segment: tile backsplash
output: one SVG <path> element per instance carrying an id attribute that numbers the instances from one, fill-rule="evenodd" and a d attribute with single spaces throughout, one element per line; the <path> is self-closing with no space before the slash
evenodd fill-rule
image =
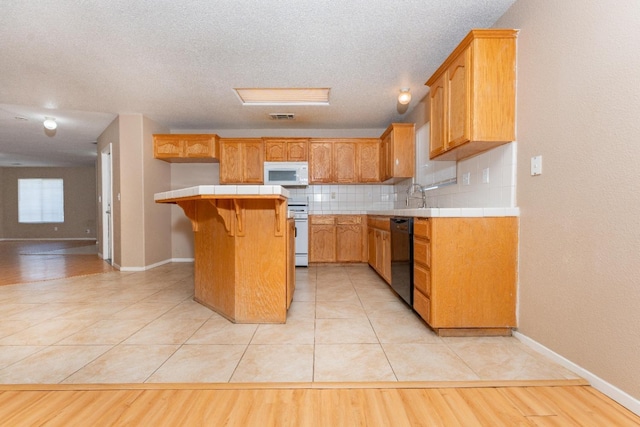
<path id="1" fill-rule="evenodd" d="M 456 183 L 427 191 L 427 207 L 442 208 L 507 207 L 516 207 L 516 158 L 517 142 L 512 142 L 495 148 L 479 155 L 457 162 Z M 429 172 L 429 168 L 417 167 L 418 173 L 415 182 L 427 187 L 440 179 L 441 168 L 435 172 Z M 395 185 L 395 209 L 401 209 L 406 207 L 406 190 L 413 180 L 406 180 Z M 417 199 L 412 199 L 409 207 L 416 207 Z"/>
<path id="2" fill-rule="evenodd" d="M 372 210 L 386 210 L 393 209 L 394 205 L 394 185 L 309 185 L 308 187 L 300 188 L 289 188 L 291 197 L 299 197 L 304 196 L 308 197 L 310 213 L 321 214 L 335 213 L 342 214 L 362 214 Z"/>

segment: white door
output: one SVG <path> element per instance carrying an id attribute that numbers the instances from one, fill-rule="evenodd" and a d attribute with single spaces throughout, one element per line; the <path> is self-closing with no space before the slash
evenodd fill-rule
<path id="1" fill-rule="evenodd" d="M 101 152 L 101 175 L 102 191 L 100 197 L 100 205 L 102 220 L 102 228 L 101 251 L 103 259 L 111 264 L 113 259 L 112 230 L 113 230 L 112 207 L 112 170 L 111 147 L 111 143 Z"/>

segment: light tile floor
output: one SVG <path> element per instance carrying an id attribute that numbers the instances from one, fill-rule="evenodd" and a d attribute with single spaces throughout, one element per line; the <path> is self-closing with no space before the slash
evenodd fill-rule
<path id="1" fill-rule="evenodd" d="M 0 287 L 0 384 L 33 383 L 256 382 L 419 381 L 567 379 L 576 375 L 533 351 L 512 337 L 470 338 L 439 338 L 390 289 L 367 265 L 314 266 L 296 269 L 296 291 L 286 324 L 234 324 L 193 301 L 193 264 L 173 263 L 140 273 L 112 272 L 89 276 Z"/>

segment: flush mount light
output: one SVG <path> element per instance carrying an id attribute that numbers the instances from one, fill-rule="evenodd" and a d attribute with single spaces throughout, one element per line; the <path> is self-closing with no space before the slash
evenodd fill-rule
<path id="1" fill-rule="evenodd" d="M 234 88 L 236 94 L 244 105 L 306 105 L 329 105 L 329 88 Z"/>
<path id="2" fill-rule="evenodd" d="M 402 88 L 401 90 L 400 88 L 400 93 L 398 96 L 398 102 L 403 105 L 409 104 L 411 100 L 411 96 L 410 89 L 408 88 Z"/>
<path id="3" fill-rule="evenodd" d="M 57 124 L 55 118 L 45 117 L 45 119 L 43 123 L 44 127 L 49 130 L 54 130 L 57 128 Z"/>

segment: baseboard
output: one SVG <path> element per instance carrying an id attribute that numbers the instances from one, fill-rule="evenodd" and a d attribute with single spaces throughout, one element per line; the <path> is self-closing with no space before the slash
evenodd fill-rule
<path id="1" fill-rule="evenodd" d="M 566 368 L 585 379 L 596 389 L 636 414 L 640 416 L 640 401 L 627 393 L 611 384 L 594 374 L 557 353 L 534 340 L 519 332 L 514 331 L 513 336 L 527 346 L 551 359 Z"/>
<path id="2" fill-rule="evenodd" d="M 165 260 L 156 263 L 141 267 L 122 267 L 113 265 L 121 271 L 126 272 L 140 272 L 150 270 L 157 267 L 170 263 L 175 262 L 194 262 L 194 258 L 173 258 Z"/>
<path id="3" fill-rule="evenodd" d="M 0 238 L 0 241 L 96 241 L 96 238 L 78 237 L 70 237 L 66 238 Z"/>

